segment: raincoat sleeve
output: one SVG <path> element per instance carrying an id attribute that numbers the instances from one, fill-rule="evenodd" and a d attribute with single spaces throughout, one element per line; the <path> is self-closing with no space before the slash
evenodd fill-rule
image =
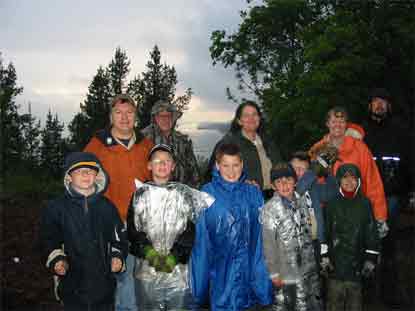
<path id="1" fill-rule="evenodd" d="M 42 210 L 40 221 L 40 239 L 42 254 L 46 267 L 49 268 L 52 273 L 54 273 L 54 267 L 57 262 L 61 260 L 66 260 L 66 254 L 64 253 L 63 238 L 63 234 L 59 220 L 60 218 L 58 214 L 59 212 L 57 207 L 51 202 L 47 207 Z"/>
<path id="2" fill-rule="evenodd" d="M 119 258 L 123 263 L 124 268 L 125 266 L 125 259 L 128 254 L 127 231 L 124 224 L 121 220 L 117 210 L 115 206 L 111 202 L 111 218 L 113 221 L 113 231 L 111 245 L 110 253 L 112 258 Z"/>
<path id="3" fill-rule="evenodd" d="M 360 168 L 362 176 L 363 183 L 363 191 L 369 199 L 371 203 L 375 219 L 379 221 L 385 221 L 387 218 L 387 207 L 385 195 L 383 185 L 380 174 L 377 167 L 372 154 L 366 145 L 362 142 L 360 143 L 361 157 L 361 163 Z"/>
<path id="4" fill-rule="evenodd" d="M 376 223 L 372 213 L 367 213 L 367 218 L 365 219 L 364 230 L 364 235 L 365 255 L 365 259 L 371 261 L 375 264 L 377 263 L 377 259 L 380 253 L 380 240 L 377 229 Z M 368 200 L 367 204 L 369 205 L 368 208 L 370 211 L 370 203 Z"/>
<path id="5" fill-rule="evenodd" d="M 190 270 L 191 268 L 191 289 L 196 304 L 201 305 L 208 303 L 209 291 L 209 275 L 211 259 L 210 257 L 212 253 L 212 248 L 207 227 L 207 215 L 208 210 L 204 210 L 200 216 L 196 224 L 196 230 L 195 241 L 192 252 Z"/>

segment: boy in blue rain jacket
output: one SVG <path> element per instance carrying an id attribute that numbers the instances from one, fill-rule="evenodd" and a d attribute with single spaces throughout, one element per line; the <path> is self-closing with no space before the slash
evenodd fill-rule
<path id="1" fill-rule="evenodd" d="M 191 269 L 192 291 L 196 302 L 200 305 L 206 304 L 210 298 L 210 307 L 212 311 L 232 310 L 237 311 L 250 309 L 260 305 L 267 305 L 272 303 L 272 285 L 263 257 L 260 225 L 258 220 L 260 208 L 263 204 L 263 197 L 258 187 L 245 182 L 245 177 L 243 173 L 243 162 L 241 158 L 239 147 L 233 144 L 222 144 L 216 152 L 216 169 L 212 172 L 213 177 L 211 182 L 203 186 L 202 190 L 212 195 L 215 199 L 215 203 L 202 214 L 196 227 L 196 238 L 192 253 Z"/>

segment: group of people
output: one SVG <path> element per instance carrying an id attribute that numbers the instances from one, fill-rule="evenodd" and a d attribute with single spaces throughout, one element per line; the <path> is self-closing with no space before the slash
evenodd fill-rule
<path id="1" fill-rule="evenodd" d="M 374 155 L 377 161 L 385 160 L 384 166 L 377 165 L 372 153 L 364 141 L 381 143 L 384 138 L 376 140 L 376 126 L 385 123 L 390 114 L 390 99 L 385 92 L 377 90 L 369 100 L 370 119 L 374 124 L 363 128 L 349 122 L 347 111 L 340 107 L 332 108 L 327 115 L 328 134 L 307 152 L 300 151 L 293 154 L 287 163 L 283 161 L 276 140 L 266 135 L 260 108 L 255 102 L 247 101 L 238 106 L 229 131 L 215 146 L 208 168 L 208 182 L 202 186 L 202 180 L 190 138 L 176 130 L 176 122 L 180 115 L 171 102 L 159 101 L 153 107 L 151 125 L 140 131 L 136 130 L 137 106 L 132 98 L 124 94 L 115 97 L 111 103 L 109 128 L 98 131 L 83 151 L 69 154 L 65 160 L 64 178 L 65 194 L 53 201 L 42 211 L 40 236 L 47 266 L 54 276 L 56 295 L 66 310 L 323 310 L 362 310 L 361 279 L 374 273 L 381 249 L 381 240 L 389 233 L 388 216 L 397 215 L 399 193 L 386 187 L 387 202 L 383 186 L 396 175 L 402 176 L 399 170 L 407 154 L 399 144 L 392 155 L 381 149 Z"/>

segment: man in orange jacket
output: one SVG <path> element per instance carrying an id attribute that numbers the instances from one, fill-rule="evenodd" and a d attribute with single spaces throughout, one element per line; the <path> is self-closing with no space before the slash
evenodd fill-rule
<path id="1" fill-rule="evenodd" d="M 358 139 L 345 135 L 347 126 L 348 116 L 347 111 L 341 107 L 336 107 L 328 111 L 326 124 L 330 132 L 326 135 L 310 149 L 311 156 L 315 158 L 315 151 L 326 145 L 335 146 L 338 150 L 338 158 L 332 167 L 332 174 L 335 175 L 339 166 L 345 163 L 351 163 L 356 165 L 361 172 L 362 178 L 362 192 L 370 199 L 372 206 L 373 214 L 378 224 L 379 236 L 382 238 L 387 235 L 388 229 L 386 222 L 387 218 L 387 205 L 382 180 L 371 152 L 368 148 L 365 143 Z"/>
<path id="2" fill-rule="evenodd" d="M 85 151 L 93 153 L 98 157 L 109 176 L 110 180 L 109 186 L 104 195 L 110 199 L 116 206 L 122 220 L 125 224 L 130 199 L 135 190 L 135 186 L 134 179 L 138 179 L 144 182 L 150 178 L 150 173 L 147 167 L 148 156 L 153 144 L 150 140 L 135 132 L 135 127 L 137 112 L 137 107 L 135 102 L 130 96 L 122 94 L 115 97 L 111 102 L 110 121 L 110 128 L 98 131 L 85 148 Z M 116 311 L 136 311 L 137 307 L 135 295 L 134 279 L 132 274 L 135 260 L 133 256 L 129 254 L 126 261 L 127 270 L 121 274 L 117 280 L 116 305 Z"/>

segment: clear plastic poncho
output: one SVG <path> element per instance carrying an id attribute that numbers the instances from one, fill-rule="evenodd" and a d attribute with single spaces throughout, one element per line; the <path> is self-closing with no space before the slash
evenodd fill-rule
<path id="1" fill-rule="evenodd" d="M 162 255 L 168 255 L 178 236 L 185 231 L 189 220 L 195 223 L 201 212 L 215 201 L 211 196 L 180 183 L 171 182 L 162 186 L 151 184 L 143 184 L 133 197 L 134 216 L 134 224 L 137 230 L 146 233 L 155 250 Z M 177 264 L 171 273 L 158 272 L 145 260 L 137 258 L 135 271 L 134 275 L 137 279 L 136 285 L 137 301 L 141 310 L 190 310 L 192 305 L 188 274 L 188 265 Z"/>

